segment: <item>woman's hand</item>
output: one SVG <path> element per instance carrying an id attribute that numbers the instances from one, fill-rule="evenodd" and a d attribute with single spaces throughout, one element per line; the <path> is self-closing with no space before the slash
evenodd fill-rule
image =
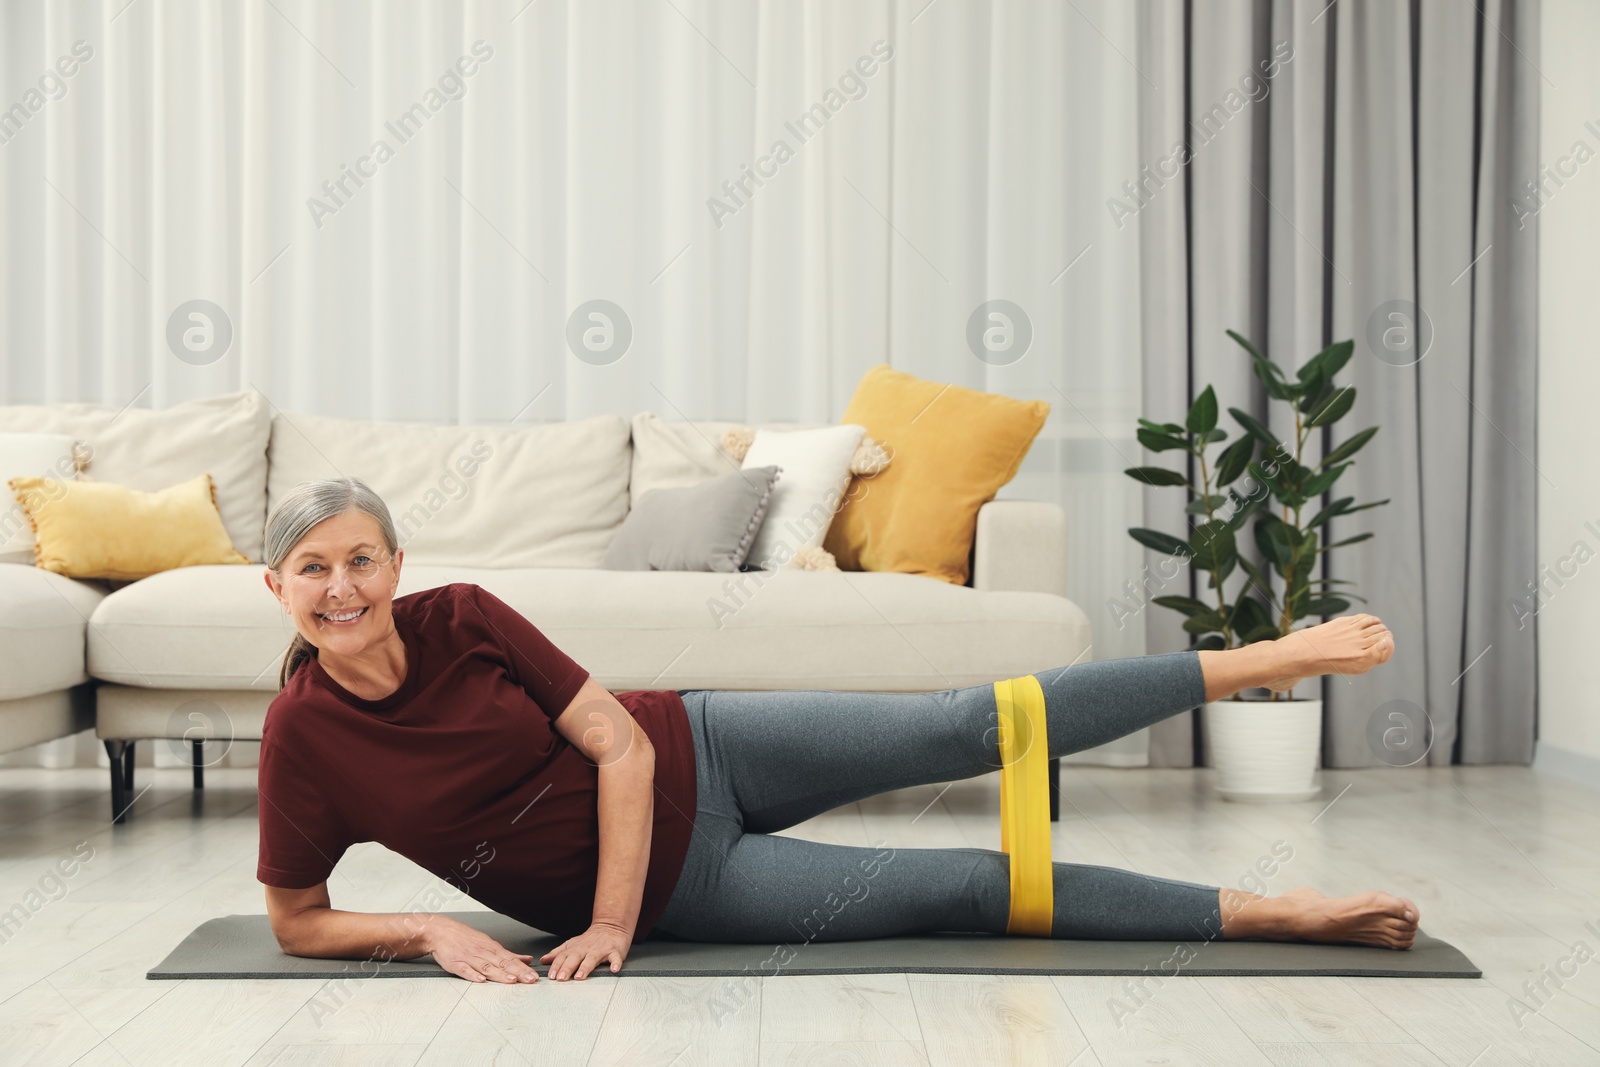
<path id="1" fill-rule="evenodd" d="M 618 927 L 596 922 L 585 932 L 564 942 L 540 957 L 540 961 L 550 963 L 548 975 L 557 981 L 564 981 L 574 975 L 581 981 L 598 964 L 609 958 L 613 974 L 619 971 L 631 945 L 632 935 Z"/>
<path id="2" fill-rule="evenodd" d="M 529 954 L 512 953 L 488 935 L 449 917 L 435 914 L 428 919 L 427 944 L 436 962 L 450 973 L 478 982 L 492 980 L 510 983 L 538 981 L 539 975 L 529 962 L 533 957 Z"/>

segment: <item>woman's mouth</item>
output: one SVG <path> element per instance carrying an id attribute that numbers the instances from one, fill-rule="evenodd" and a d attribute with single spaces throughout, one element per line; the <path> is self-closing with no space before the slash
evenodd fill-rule
<path id="1" fill-rule="evenodd" d="M 346 627 L 356 625 L 369 609 L 363 606 L 363 608 L 325 614 L 318 613 L 318 617 L 325 625 L 333 627 Z"/>

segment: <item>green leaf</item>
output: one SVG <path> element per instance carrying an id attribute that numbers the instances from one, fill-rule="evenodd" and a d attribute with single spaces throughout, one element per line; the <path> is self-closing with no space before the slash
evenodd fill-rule
<path id="1" fill-rule="evenodd" d="M 1356 398 L 1356 391 L 1353 386 L 1345 386 L 1317 406 L 1312 413 L 1308 426 L 1315 427 L 1332 424 L 1349 412 Z"/>
<path id="2" fill-rule="evenodd" d="M 1273 619 L 1267 608 L 1259 599 L 1249 596 L 1242 596 L 1236 608 L 1233 618 L 1233 629 L 1246 633 L 1263 626 L 1273 626 Z"/>
<path id="3" fill-rule="evenodd" d="M 1260 593 L 1269 605 L 1272 600 L 1270 577 L 1263 569 L 1259 568 L 1246 557 L 1240 556 L 1240 564 L 1250 579 L 1241 590 L 1241 596 L 1252 589 Z"/>
<path id="4" fill-rule="evenodd" d="M 1330 519 L 1343 513 L 1348 506 L 1353 503 L 1354 497 L 1344 497 L 1336 500 L 1319 511 L 1306 525 L 1307 530 L 1313 529 Z"/>
<path id="5" fill-rule="evenodd" d="M 1213 607 L 1191 597 L 1170 595 L 1153 598 L 1152 603 L 1177 610 L 1191 617 L 1200 614 L 1214 611 Z"/>
<path id="6" fill-rule="evenodd" d="M 1283 498 L 1289 497 L 1293 493 L 1284 482 L 1284 471 L 1280 466 L 1276 474 L 1269 476 L 1259 462 L 1251 462 L 1248 467 L 1249 472 L 1254 480 L 1272 491 L 1273 495 Z"/>
<path id="7" fill-rule="evenodd" d="M 1241 639 L 1241 643 L 1254 643 L 1266 640 L 1272 640 L 1281 637 L 1277 623 L 1268 625 L 1257 628 L 1243 635 Z"/>
<path id="8" fill-rule="evenodd" d="M 1263 361 L 1267 361 L 1265 355 L 1259 350 L 1248 340 L 1238 333 L 1230 329 L 1225 332 L 1231 338 L 1246 350 L 1254 360 Z"/>
<path id="9" fill-rule="evenodd" d="M 1323 398 L 1330 386 L 1327 379 L 1316 371 L 1309 378 L 1305 379 L 1298 406 L 1301 412 L 1310 412 Z M 1306 368 L 1301 368 L 1302 376 Z"/>
<path id="10" fill-rule="evenodd" d="M 1390 498 L 1385 498 L 1384 500 L 1373 502 L 1350 508 L 1347 514 L 1361 511 L 1370 508 L 1386 504 L 1390 502 Z"/>
<path id="11" fill-rule="evenodd" d="M 1243 497 L 1234 490 L 1230 490 L 1234 505 L 1234 510 L 1228 521 L 1230 528 L 1237 532 L 1252 513 L 1256 511 L 1266 500 L 1266 494 L 1257 494 L 1247 498 Z"/>
<path id="12" fill-rule="evenodd" d="M 1343 368 L 1353 354 L 1353 339 L 1332 344 L 1308 362 L 1316 363 L 1323 376 L 1330 380 Z"/>
<path id="13" fill-rule="evenodd" d="M 1228 433 L 1225 429 L 1219 428 L 1213 428 L 1205 433 L 1201 438 L 1202 444 L 1209 444 L 1218 442 L 1227 439 Z"/>
<path id="14" fill-rule="evenodd" d="M 1216 634 L 1212 634 L 1201 638 L 1192 646 L 1190 650 L 1223 650 L 1227 647 L 1225 639 L 1221 636 Z"/>
<path id="15" fill-rule="evenodd" d="M 1335 548 L 1364 541 L 1374 536 L 1372 532 L 1367 532 L 1348 539 L 1330 544 L 1325 546 L 1319 550 L 1319 554 Z"/>
<path id="16" fill-rule="evenodd" d="M 1269 396 L 1278 399 L 1292 399 L 1300 392 L 1297 386 L 1290 385 L 1281 367 L 1267 357 L 1249 341 L 1233 330 L 1227 330 L 1227 334 L 1247 351 L 1252 359 L 1257 378 L 1261 381 Z"/>
<path id="17" fill-rule="evenodd" d="M 1354 454 L 1378 432 L 1379 427 L 1371 427 L 1354 435 L 1339 445 L 1322 460 L 1318 467 L 1326 467 L 1344 461 Z"/>
<path id="18" fill-rule="evenodd" d="M 1319 540 L 1319 534 L 1314 530 L 1298 531 L 1299 536 L 1295 547 L 1295 559 L 1297 564 L 1303 564 L 1314 561 Z M 1303 585 L 1307 584 L 1310 574 L 1310 567 L 1299 566 L 1297 570 L 1296 585 Z M 1286 529 L 1293 530 L 1293 526 Z"/>
<path id="19" fill-rule="evenodd" d="M 1214 610 L 1205 614 L 1200 614 L 1187 618 L 1182 625 L 1183 629 L 1189 633 L 1198 634 L 1221 630 L 1224 624 L 1221 618 Z"/>
<path id="20" fill-rule="evenodd" d="M 1302 587 L 1296 589 L 1284 599 L 1292 620 L 1298 620 L 1305 617 L 1307 606 L 1310 600 L 1310 592 L 1308 588 Z"/>
<path id="21" fill-rule="evenodd" d="M 1220 488 L 1236 480 L 1253 458 L 1256 440 L 1253 436 L 1247 435 L 1240 438 L 1224 450 L 1218 463 L 1216 474 L 1216 484 Z"/>
<path id="22" fill-rule="evenodd" d="M 1280 571 L 1292 561 L 1292 549 L 1287 526 L 1283 521 L 1275 516 L 1269 516 L 1258 520 L 1254 527 L 1254 535 L 1257 546 L 1263 556 L 1278 567 Z"/>
<path id="23" fill-rule="evenodd" d="M 1307 614 L 1320 616 L 1335 615 L 1347 610 L 1350 606 L 1350 602 L 1340 597 L 1325 596 L 1312 599 L 1307 605 Z"/>
<path id="24" fill-rule="evenodd" d="M 1185 476 L 1177 472 L 1165 468 L 1155 467 L 1137 467 L 1125 469 L 1125 474 L 1148 485 L 1155 486 L 1188 486 L 1189 482 Z"/>
<path id="25" fill-rule="evenodd" d="M 1144 428 L 1136 430 L 1136 435 L 1141 444 L 1149 450 L 1158 452 L 1173 449 L 1181 449 L 1188 450 L 1189 446 L 1187 440 L 1174 437 Z"/>
<path id="26" fill-rule="evenodd" d="M 1237 408 L 1229 408 L 1229 413 L 1253 436 L 1265 444 L 1276 453 L 1285 453 L 1286 451 L 1277 437 L 1264 425 L 1247 413 Z"/>
<path id="27" fill-rule="evenodd" d="M 1149 429 L 1166 434 L 1182 435 L 1185 429 L 1177 423 L 1157 423 L 1140 417 L 1138 421 L 1141 425 Z"/>
<path id="28" fill-rule="evenodd" d="M 1237 555 L 1233 532 L 1226 522 L 1213 521 L 1200 524 L 1194 528 L 1189 541 L 1192 553 L 1192 563 L 1197 568 L 1205 570 L 1219 569 Z"/>
<path id="29" fill-rule="evenodd" d="M 1208 385 L 1205 389 L 1195 400 L 1188 413 L 1186 421 L 1187 429 L 1193 433 L 1204 435 L 1216 426 L 1218 415 L 1218 407 L 1216 397 L 1212 386 Z"/>
<path id="30" fill-rule="evenodd" d="M 1300 391 L 1298 386 L 1288 384 L 1284 377 L 1282 370 L 1268 360 L 1259 359 L 1254 362 L 1254 371 L 1269 396 L 1275 399 L 1286 400 L 1294 400 Z"/>
<path id="31" fill-rule="evenodd" d="M 1344 463 L 1323 471 L 1308 479 L 1304 484 L 1303 493 L 1307 499 L 1319 496 L 1331 486 L 1350 464 Z"/>
<path id="32" fill-rule="evenodd" d="M 1218 509 L 1227 503 L 1227 498 L 1218 494 L 1213 494 L 1208 497 L 1202 496 L 1190 502 L 1185 508 L 1186 514 L 1197 515 L 1205 515 L 1210 511 Z"/>
<path id="33" fill-rule="evenodd" d="M 1130 528 L 1129 533 L 1134 539 L 1147 547 L 1170 555 L 1191 556 L 1190 546 L 1184 541 L 1176 537 L 1157 530 L 1145 528 Z"/>

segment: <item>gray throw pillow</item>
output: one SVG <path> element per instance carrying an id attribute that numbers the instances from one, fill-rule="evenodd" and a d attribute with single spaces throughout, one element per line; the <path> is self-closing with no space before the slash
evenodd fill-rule
<path id="1" fill-rule="evenodd" d="M 602 568 L 628 570 L 737 572 L 744 562 L 765 517 L 772 490 L 782 468 L 775 465 L 742 469 L 691 487 L 650 490 L 641 496 L 604 554 Z"/>

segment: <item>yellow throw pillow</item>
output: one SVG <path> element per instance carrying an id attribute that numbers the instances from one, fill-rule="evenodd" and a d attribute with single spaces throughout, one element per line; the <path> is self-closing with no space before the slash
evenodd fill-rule
<path id="1" fill-rule="evenodd" d="M 892 463 L 869 480 L 854 479 L 822 545 L 844 570 L 886 571 L 925 575 L 963 586 L 967 581 L 977 513 L 1015 474 L 1050 412 L 1048 402 L 1025 401 L 921 379 L 881 364 L 865 373 L 841 421 L 861 425 L 891 453 Z"/>
<path id="2" fill-rule="evenodd" d="M 152 494 L 105 482 L 64 481 L 43 477 L 11 478 L 8 483 L 28 516 L 36 537 L 36 566 L 68 577 L 135 580 L 170 569 L 207 564 L 245 564 L 251 561 L 233 548 L 215 501 L 215 488 L 208 473 Z"/>

